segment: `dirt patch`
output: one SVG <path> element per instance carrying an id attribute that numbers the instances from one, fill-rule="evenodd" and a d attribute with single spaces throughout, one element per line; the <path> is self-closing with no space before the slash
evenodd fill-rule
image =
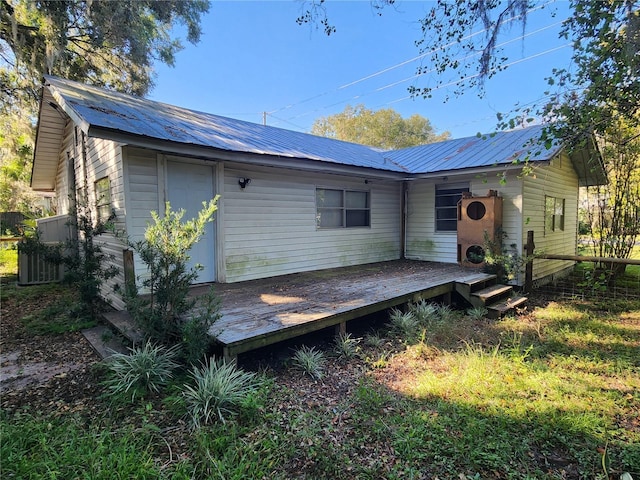
<path id="1" fill-rule="evenodd" d="M 21 321 L 26 312 L 32 312 L 56 301 L 57 296 L 56 292 L 47 292 L 34 299 L 13 297 L 3 300 L 0 306 L 0 313 L 2 320 L 0 324 L 0 388 L 2 392 L 0 406 L 10 412 L 28 405 L 39 411 L 67 410 L 87 402 L 98 390 L 92 369 L 100 360 L 84 337 L 79 332 L 54 335 L 33 335 L 28 332 Z"/>

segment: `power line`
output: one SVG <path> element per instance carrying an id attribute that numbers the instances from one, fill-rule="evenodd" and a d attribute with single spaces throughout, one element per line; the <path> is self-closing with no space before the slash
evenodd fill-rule
<path id="1" fill-rule="evenodd" d="M 456 41 L 439 47 L 435 49 L 386 68 L 328 91 L 317 94 L 302 100 L 268 112 L 270 114 L 275 113 L 292 108 L 324 96 L 330 94 L 357 84 L 418 60 L 449 47 L 454 45 L 460 42 Z M 468 40 L 489 30 L 487 27 L 483 29 L 463 37 L 460 41 Z M 551 0 L 543 4 L 527 10 L 527 14 L 544 8 L 554 2 Z M 498 25 L 501 26 L 512 22 L 523 16 L 517 15 L 504 20 Z M 519 38 L 525 38 L 523 36 Z"/>
<path id="2" fill-rule="evenodd" d="M 357 99 L 369 94 L 377 92 L 390 87 L 419 77 L 424 74 L 433 73 L 433 68 L 429 71 L 414 75 L 398 82 L 395 82 L 365 93 L 354 96 L 348 99 L 344 99 L 334 103 L 305 112 L 289 118 L 291 120 L 303 117 L 332 107 L 341 104 Z M 565 44 L 560 46 L 535 54 L 519 59 L 502 66 L 505 68 L 539 57 L 570 46 L 572 44 Z M 436 91 L 449 86 L 456 85 L 464 81 L 476 78 L 481 74 L 477 73 L 451 82 L 434 87 L 431 91 Z M 397 103 L 414 97 L 410 95 L 373 107 L 376 108 Z M 524 36 L 508 41 L 511 42 L 525 37 Z M 463 60 L 472 56 L 478 54 L 472 54 L 463 58 Z M 550 26 L 539 30 L 538 32 L 550 27 Z"/>

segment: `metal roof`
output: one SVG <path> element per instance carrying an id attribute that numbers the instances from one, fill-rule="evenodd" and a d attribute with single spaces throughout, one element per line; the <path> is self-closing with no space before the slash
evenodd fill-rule
<path id="1" fill-rule="evenodd" d="M 526 128 L 487 135 L 481 135 L 451 140 L 387 152 L 387 156 L 407 168 L 410 173 L 419 174 L 425 174 L 473 168 L 497 166 L 522 163 L 526 161 L 543 161 L 551 159 L 560 152 L 561 147 L 557 142 L 548 148 L 539 140 L 544 126 L 534 126 Z"/>
<path id="2" fill-rule="evenodd" d="M 409 175 L 459 171 L 520 163 L 550 160 L 562 150 L 557 142 L 547 149 L 539 140 L 543 126 L 537 126 L 487 135 L 452 140 L 394 151 L 384 151 L 366 146 L 200 112 L 99 88 L 52 76 L 46 76 L 40 110 L 32 179 L 32 187 L 36 190 L 52 190 L 55 186 L 55 171 L 58 163 L 60 143 L 64 133 L 66 114 L 88 135 L 142 145 L 157 142 L 165 146 L 194 147 L 214 150 L 210 157 L 215 158 L 215 151 L 269 156 L 265 164 L 284 161 L 315 160 L 342 169 L 349 167 L 375 169 L 379 174 L 397 175 L 399 179 Z M 583 185 L 596 184 L 606 178 L 596 149 L 597 162 L 592 167 L 593 152 L 581 152 L 571 157 Z"/>
<path id="3" fill-rule="evenodd" d="M 50 76 L 45 76 L 46 84 L 66 112 L 79 123 L 83 122 L 87 131 L 92 128 L 106 129 L 155 139 L 229 151 L 315 160 L 353 166 L 400 172 L 405 171 L 386 158 L 381 152 L 366 146 L 239 120 L 187 109 Z"/>

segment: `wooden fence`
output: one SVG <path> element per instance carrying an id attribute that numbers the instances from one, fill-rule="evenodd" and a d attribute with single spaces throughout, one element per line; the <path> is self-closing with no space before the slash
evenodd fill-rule
<path id="1" fill-rule="evenodd" d="M 538 259 L 559 260 L 582 262 L 588 262 L 606 264 L 640 265 L 640 259 L 626 259 L 606 257 L 571 255 L 545 254 L 538 254 L 534 256 L 535 246 L 533 231 L 527 231 L 527 244 L 525 244 L 525 256 L 532 259 L 526 263 L 525 270 L 525 279 L 524 290 L 529 293 L 533 287 L 533 262 Z"/>

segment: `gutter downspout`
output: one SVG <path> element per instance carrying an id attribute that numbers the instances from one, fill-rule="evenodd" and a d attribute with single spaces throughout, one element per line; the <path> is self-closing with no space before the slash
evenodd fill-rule
<path id="1" fill-rule="evenodd" d="M 401 245 L 400 258 L 405 260 L 406 256 L 407 228 L 408 206 L 408 183 L 406 180 L 402 182 L 401 212 L 400 244 Z"/>

